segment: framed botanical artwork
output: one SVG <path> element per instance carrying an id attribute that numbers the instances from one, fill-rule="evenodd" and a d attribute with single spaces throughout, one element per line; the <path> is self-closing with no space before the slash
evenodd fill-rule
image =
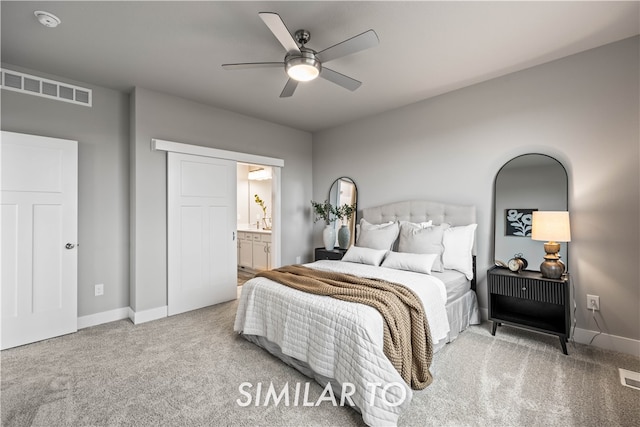
<path id="1" fill-rule="evenodd" d="M 537 209 L 519 209 L 511 208 L 509 209 L 505 209 L 505 235 L 508 236 L 530 237 L 532 228 L 532 212 L 539 210 Z"/>

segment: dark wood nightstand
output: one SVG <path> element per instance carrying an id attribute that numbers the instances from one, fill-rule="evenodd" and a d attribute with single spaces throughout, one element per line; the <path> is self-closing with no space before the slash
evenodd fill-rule
<path id="1" fill-rule="evenodd" d="M 322 260 L 341 260 L 345 253 L 346 253 L 347 249 L 335 248 L 331 250 L 327 250 L 324 248 L 315 248 L 315 261 Z"/>
<path id="2" fill-rule="evenodd" d="M 493 322 L 491 334 L 495 335 L 497 326 L 503 324 L 515 326 L 558 336 L 562 347 L 563 353 L 568 355 L 566 344 L 570 335 L 570 324 L 571 320 L 569 275 L 565 274 L 561 279 L 550 279 L 542 277 L 540 272 L 526 270 L 516 273 L 503 268 L 493 267 L 488 271 L 487 276 L 489 296 L 489 319 Z"/>

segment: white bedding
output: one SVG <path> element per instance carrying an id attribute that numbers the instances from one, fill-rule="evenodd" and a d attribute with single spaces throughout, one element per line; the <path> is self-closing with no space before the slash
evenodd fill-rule
<path id="1" fill-rule="evenodd" d="M 378 311 L 369 306 L 337 300 L 330 297 L 308 294 L 271 281 L 265 278 L 258 277 L 246 282 L 243 287 L 234 326 L 234 331 L 247 335 L 261 336 L 278 345 L 284 354 L 304 362 L 320 375 L 335 379 L 342 384 L 353 384 L 355 391 L 351 398 L 362 414 L 364 422 L 370 425 L 395 425 L 402 410 L 408 406 L 412 397 L 412 391 L 383 353 L 383 320 Z M 434 345 L 447 338 L 450 329 L 445 308 L 447 294 L 442 281 L 430 275 L 338 261 L 319 261 L 305 265 L 311 268 L 340 272 L 401 283 L 413 290 L 423 302 Z"/>

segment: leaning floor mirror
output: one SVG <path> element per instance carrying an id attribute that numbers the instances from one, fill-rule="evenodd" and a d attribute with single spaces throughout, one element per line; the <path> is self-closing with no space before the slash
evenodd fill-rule
<path id="1" fill-rule="evenodd" d="M 543 242 L 531 240 L 532 211 L 568 211 L 568 177 L 564 166 L 555 158 L 541 154 L 525 154 L 512 159 L 503 166 L 496 175 L 494 193 L 494 259 L 505 263 L 518 254 L 528 261 L 528 270 L 538 270 L 544 255 Z M 562 244 L 560 253 L 561 259 L 567 264 L 567 244 Z"/>
<path id="2" fill-rule="evenodd" d="M 336 229 L 336 245 L 342 249 L 347 249 L 354 244 L 355 238 L 356 211 L 357 209 L 357 187 L 355 183 L 351 178 L 345 177 L 340 177 L 333 182 L 329 191 L 329 202 L 336 207 L 347 205 L 354 207 L 354 212 L 349 216 L 335 222 L 334 225 Z M 346 234 L 348 231 L 348 237 Z"/>

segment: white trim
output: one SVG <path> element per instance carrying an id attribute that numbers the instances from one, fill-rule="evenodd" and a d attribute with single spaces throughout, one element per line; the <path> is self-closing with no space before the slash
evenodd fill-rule
<path id="1" fill-rule="evenodd" d="M 256 164 L 275 167 L 284 167 L 284 160 L 282 159 L 244 153 L 230 151 L 195 145 L 187 144 L 156 139 L 151 139 L 151 149 L 158 151 L 165 151 L 185 154 L 189 154 L 238 161 L 236 162 Z"/>
<path id="2" fill-rule="evenodd" d="M 138 325 L 139 324 L 163 318 L 168 317 L 168 310 L 167 306 L 163 306 L 152 309 L 141 311 L 136 312 L 129 308 L 128 311 L 128 316 L 134 324 Z"/>
<path id="3" fill-rule="evenodd" d="M 78 317 L 78 329 L 82 329 L 102 324 L 125 319 L 129 318 L 129 308 L 127 307 L 121 308 L 107 311 L 84 316 Z"/>
<path id="4" fill-rule="evenodd" d="M 270 247 L 272 251 L 271 254 L 271 268 L 277 268 L 281 267 L 281 207 L 281 168 L 274 168 L 272 171 L 272 206 L 274 206 L 276 210 L 276 214 L 272 214 L 272 228 L 271 243 Z"/>
<path id="5" fill-rule="evenodd" d="M 640 340 L 638 340 L 602 333 L 593 340 L 591 345 L 595 347 L 627 354 L 637 357 L 640 357 Z M 594 331 L 576 328 L 573 338 L 575 342 L 582 344 L 588 344 L 594 336 L 598 334 L 598 331 Z"/>

